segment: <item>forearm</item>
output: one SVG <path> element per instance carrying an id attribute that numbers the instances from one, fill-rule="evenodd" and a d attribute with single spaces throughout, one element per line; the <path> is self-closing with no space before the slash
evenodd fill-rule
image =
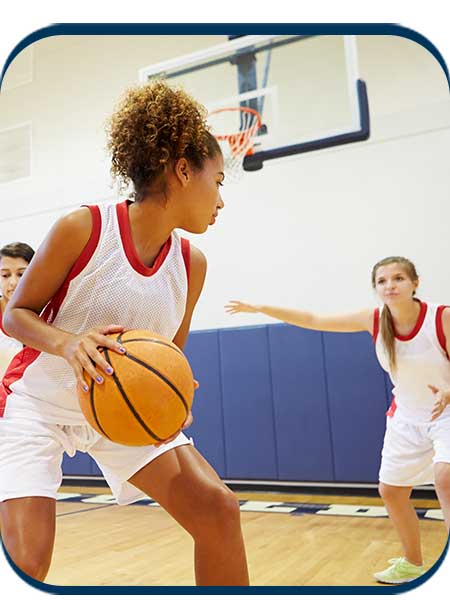
<path id="1" fill-rule="evenodd" d="M 254 305 L 254 307 L 258 312 L 293 325 L 309 329 L 321 329 L 318 325 L 316 317 L 313 313 L 291 309 L 287 309 L 279 307 L 260 305 Z"/>
<path id="2" fill-rule="evenodd" d="M 373 314 L 373 309 L 365 309 L 357 312 L 344 314 L 324 315 L 292 309 L 263 305 L 257 305 L 244 303 L 236 300 L 231 300 L 225 307 L 226 311 L 232 314 L 243 313 L 253 313 L 258 312 L 296 326 L 313 330 L 329 332 L 347 332 L 368 331 L 372 334 Z"/>
<path id="3" fill-rule="evenodd" d="M 43 320 L 33 311 L 25 308 L 8 308 L 5 312 L 3 323 L 6 332 L 12 337 L 26 345 L 41 351 L 56 355 L 61 355 L 61 351 L 63 344 L 73 335 L 68 332 L 59 329 L 53 326 L 48 324 Z"/>

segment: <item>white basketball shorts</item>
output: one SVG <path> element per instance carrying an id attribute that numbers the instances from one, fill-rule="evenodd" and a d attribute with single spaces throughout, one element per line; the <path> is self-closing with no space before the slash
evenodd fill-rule
<path id="1" fill-rule="evenodd" d="M 412 486 L 434 484 L 434 464 L 440 462 L 450 463 L 450 413 L 446 410 L 439 418 L 432 422 L 424 424 L 416 425 L 403 421 L 396 415 L 387 418 L 387 425 L 382 453 L 382 458 L 379 476 L 380 482 L 395 486 Z"/>
<path id="2" fill-rule="evenodd" d="M 157 447 L 153 445 L 136 447 L 126 446 L 114 443 L 101 436 L 90 425 L 64 426 L 45 423 L 17 417 L 2 417 L 0 421 L 0 502 L 9 499 L 32 496 L 39 496 L 55 498 L 62 481 L 62 460 L 64 450 L 70 456 L 74 456 L 76 451 L 87 452 L 96 461 L 119 504 L 128 504 L 145 497 L 144 493 L 128 482 L 129 478 L 150 462 L 162 454 L 178 446 L 193 443 L 181 432 L 175 440 Z"/>

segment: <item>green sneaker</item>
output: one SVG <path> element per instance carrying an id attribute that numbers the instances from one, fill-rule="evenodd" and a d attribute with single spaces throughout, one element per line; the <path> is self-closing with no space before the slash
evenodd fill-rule
<path id="1" fill-rule="evenodd" d="M 381 583 L 398 584 L 409 582 L 422 575 L 425 571 L 424 566 L 417 566 L 411 563 L 402 557 L 403 558 L 390 559 L 388 562 L 392 565 L 385 570 L 380 572 L 374 573 L 374 578 Z"/>

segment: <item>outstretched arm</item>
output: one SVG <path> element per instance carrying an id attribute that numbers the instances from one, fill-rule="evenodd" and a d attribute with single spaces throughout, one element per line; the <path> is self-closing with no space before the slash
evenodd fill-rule
<path id="1" fill-rule="evenodd" d="M 278 307 L 262 305 L 254 305 L 243 303 L 239 301 L 230 301 L 225 307 L 226 312 L 233 314 L 244 312 L 253 313 L 261 313 L 293 325 L 308 329 L 335 332 L 346 332 L 369 331 L 371 334 L 373 330 L 373 309 L 366 309 L 353 313 L 333 315 L 321 315 L 314 313 Z"/>

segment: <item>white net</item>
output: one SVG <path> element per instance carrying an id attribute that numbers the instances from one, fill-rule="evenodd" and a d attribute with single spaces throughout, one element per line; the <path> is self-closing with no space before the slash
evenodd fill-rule
<path id="1" fill-rule="evenodd" d="M 224 158 L 226 182 L 236 182 L 242 177 L 243 171 L 243 164 L 245 156 L 252 153 L 253 145 L 253 141 L 261 125 L 261 119 L 259 113 L 254 109 L 243 107 L 237 107 L 233 108 L 222 108 L 211 112 L 208 117 L 209 124 L 211 125 L 212 131 L 220 144 Z"/>

